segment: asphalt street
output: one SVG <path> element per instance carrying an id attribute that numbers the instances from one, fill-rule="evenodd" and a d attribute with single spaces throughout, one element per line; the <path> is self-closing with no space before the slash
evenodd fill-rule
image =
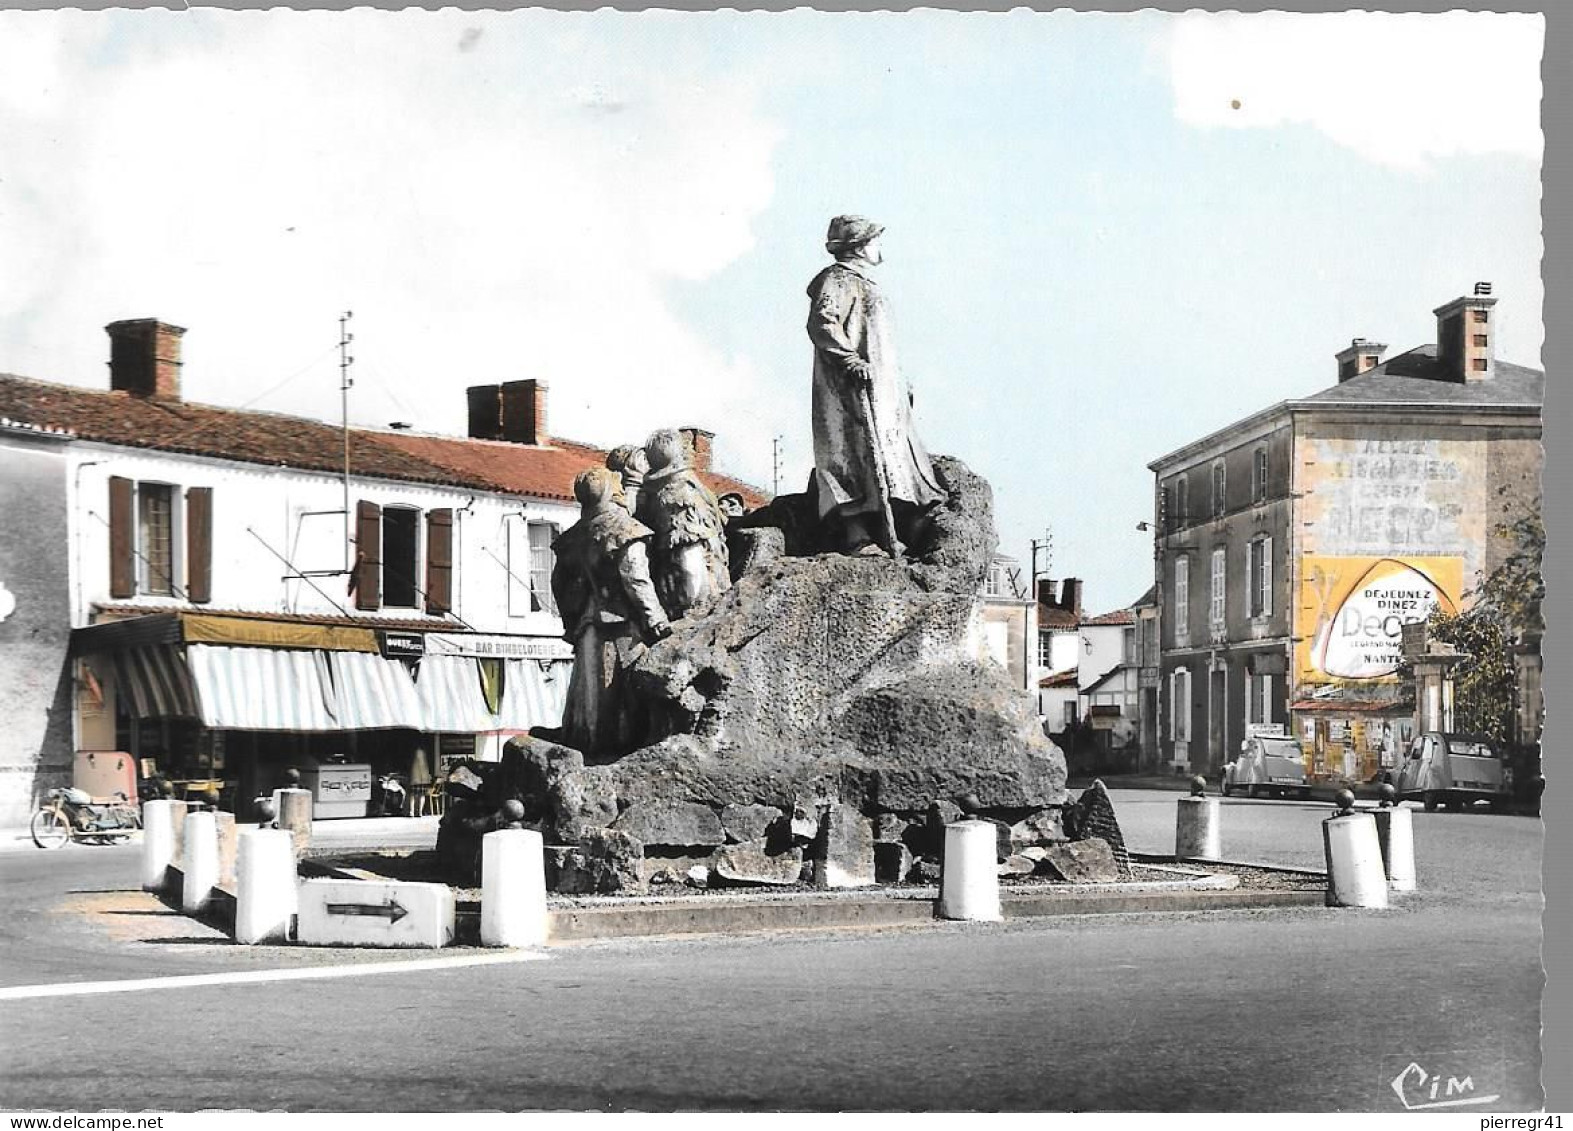
<path id="1" fill-rule="evenodd" d="M 0 1106 L 34 1109 L 541 1110 L 1402 1110 L 1391 1082 L 1411 1063 L 1499 1098 L 1464 1110 L 1525 1111 L 1539 1106 L 1540 822 L 1502 814 L 1414 813 L 1421 889 L 1385 912 L 1313 909 L 1095 916 L 895 929 L 607 943 L 551 948 L 545 961 L 291 982 L 163 987 L 120 993 L 0 1001 Z M 322 965 L 406 963 L 410 955 L 231 945 L 214 931 L 137 901 L 135 848 L 68 848 L 56 853 L 0 854 L 10 914 L 0 926 L 6 986 Z M 1320 868 L 1320 823 L 1329 806 L 1239 799 L 1224 802 L 1226 856 Z M 1115 806 L 1135 850 L 1172 850 L 1175 793 L 1115 791 Z"/>

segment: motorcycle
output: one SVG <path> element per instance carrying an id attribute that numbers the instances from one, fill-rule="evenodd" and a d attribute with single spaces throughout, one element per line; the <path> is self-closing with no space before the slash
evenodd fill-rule
<path id="1" fill-rule="evenodd" d="M 52 789 L 31 820 L 30 831 L 34 844 L 41 848 L 58 848 L 73 840 L 89 844 L 109 844 L 124 841 L 143 826 L 139 806 L 123 793 L 117 793 L 111 801 L 97 802 L 84 790 L 74 787 Z"/>
<path id="2" fill-rule="evenodd" d="M 377 779 L 377 790 L 373 799 L 372 816 L 405 816 L 407 795 L 404 785 L 396 774 L 384 774 Z"/>

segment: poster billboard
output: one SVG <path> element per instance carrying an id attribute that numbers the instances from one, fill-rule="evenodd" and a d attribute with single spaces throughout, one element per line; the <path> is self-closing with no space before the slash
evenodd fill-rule
<path id="1" fill-rule="evenodd" d="M 1301 584 L 1296 622 L 1296 657 L 1299 682 L 1369 681 L 1391 678 L 1403 661 L 1402 625 L 1425 620 L 1432 612 L 1457 613 L 1461 601 L 1465 559 L 1459 556 L 1412 557 L 1312 556 L 1302 559 Z"/>

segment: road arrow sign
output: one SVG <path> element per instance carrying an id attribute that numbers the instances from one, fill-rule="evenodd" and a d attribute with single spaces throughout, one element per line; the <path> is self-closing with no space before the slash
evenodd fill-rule
<path id="1" fill-rule="evenodd" d="M 325 905 L 329 914 L 352 916 L 379 917 L 387 917 L 390 925 L 397 922 L 408 914 L 407 909 L 391 897 L 386 904 L 329 903 Z"/>

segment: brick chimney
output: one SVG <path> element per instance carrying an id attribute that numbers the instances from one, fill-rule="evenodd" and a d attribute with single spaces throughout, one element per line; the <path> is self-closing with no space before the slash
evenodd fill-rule
<path id="1" fill-rule="evenodd" d="M 1495 373 L 1495 317 L 1493 308 L 1497 300 L 1491 295 L 1492 285 L 1488 282 L 1476 282 L 1473 295 L 1458 298 L 1436 309 L 1438 358 L 1448 379 L 1466 382 L 1491 379 Z"/>
<path id="2" fill-rule="evenodd" d="M 1056 590 L 1056 580 L 1045 577 L 1039 577 L 1036 583 L 1036 599 L 1040 605 L 1048 607 L 1057 607 Z"/>
<path id="3" fill-rule="evenodd" d="M 521 444 L 540 445 L 546 442 L 546 405 L 547 387 L 545 383 L 530 379 L 501 384 L 475 386 L 467 388 L 469 426 L 468 431 L 470 438 L 508 441 Z"/>
<path id="4" fill-rule="evenodd" d="M 1349 346 L 1335 355 L 1338 367 L 1338 380 L 1340 384 L 1371 369 L 1380 364 L 1387 348 L 1385 343 L 1372 342 L 1362 338 L 1354 338 Z"/>
<path id="5" fill-rule="evenodd" d="M 468 409 L 468 437 L 476 439 L 496 440 L 502 438 L 501 415 L 501 393 L 498 384 L 472 386 L 467 389 Z"/>
<path id="6" fill-rule="evenodd" d="M 505 383 L 501 387 L 501 414 L 502 438 L 515 443 L 531 445 L 542 445 L 547 441 L 546 412 L 547 384 L 533 379 Z"/>
<path id="7" fill-rule="evenodd" d="M 1072 613 L 1079 621 L 1082 615 L 1082 580 L 1074 578 L 1066 578 L 1062 585 L 1059 607 Z"/>
<path id="8" fill-rule="evenodd" d="M 135 319 L 113 322 L 105 327 L 111 341 L 110 386 L 112 390 L 127 392 L 138 396 L 179 401 L 181 394 L 181 341 L 186 329 L 152 319 Z"/>
<path id="9" fill-rule="evenodd" d="M 697 470 L 706 471 L 712 470 L 712 453 L 714 433 L 694 426 L 678 428 L 689 451 L 691 466 Z"/>

